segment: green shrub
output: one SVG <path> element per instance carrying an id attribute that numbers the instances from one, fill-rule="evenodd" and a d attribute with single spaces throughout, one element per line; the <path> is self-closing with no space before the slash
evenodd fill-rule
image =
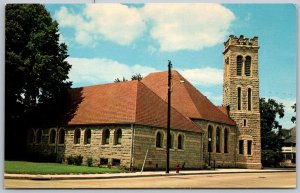
<path id="1" fill-rule="evenodd" d="M 67 159 L 67 164 L 72 165 L 76 162 L 74 162 L 74 157 L 72 156 L 68 156 Z"/>
<path id="2" fill-rule="evenodd" d="M 75 165 L 79 166 L 82 165 L 83 158 L 80 154 L 79 156 L 68 156 L 67 159 L 67 163 L 70 165 Z"/>
<path id="3" fill-rule="evenodd" d="M 79 156 L 74 157 L 74 161 L 75 165 L 80 166 L 82 164 L 83 158 L 80 154 Z"/>
<path id="4" fill-rule="evenodd" d="M 87 160 L 87 166 L 92 167 L 93 165 L 93 158 L 92 157 L 88 157 Z"/>

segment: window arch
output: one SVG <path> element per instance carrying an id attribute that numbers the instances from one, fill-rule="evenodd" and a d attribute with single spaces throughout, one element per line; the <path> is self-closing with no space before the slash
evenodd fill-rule
<path id="1" fill-rule="evenodd" d="M 38 129 L 36 135 L 36 143 L 40 144 L 42 141 L 42 130 L 40 129 Z"/>
<path id="2" fill-rule="evenodd" d="M 122 130 L 121 129 L 117 129 L 115 132 L 114 139 L 114 145 L 121 144 L 122 136 Z"/>
<path id="3" fill-rule="evenodd" d="M 242 100 L 241 97 L 242 97 L 241 93 L 241 89 L 242 88 L 238 87 L 238 98 L 237 96 L 238 99 L 237 104 L 238 102 L 237 107 L 238 105 L 238 110 L 241 110 L 241 104 Z"/>
<path id="4" fill-rule="evenodd" d="M 178 149 L 183 149 L 184 143 L 184 138 L 182 134 L 179 134 L 178 137 Z"/>
<path id="5" fill-rule="evenodd" d="M 208 152 L 212 152 L 212 139 L 213 141 L 212 136 L 212 131 L 213 129 L 211 125 L 209 125 L 208 130 Z"/>
<path id="6" fill-rule="evenodd" d="M 76 129 L 74 132 L 74 144 L 80 144 L 80 141 L 81 133 L 80 129 Z"/>
<path id="7" fill-rule="evenodd" d="M 30 129 L 28 135 L 29 144 L 30 143 L 34 143 L 35 141 L 34 130 L 32 129 Z"/>
<path id="8" fill-rule="evenodd" d="M 251 100 L 252 102 L 252 92 L 251 88 L 248 88 L 248 110 L 251 111 L 252 107 Z"/>
<path id="9" fill-rule="evenodd" d="M 56 132 L 53 128 L 50 132 L 49 140 L 49 144 L 54 144 L 55 143 L 56 133 Z"/>
<path id="10" fill-rule="evenodd" d="M 91 129 L 86 129 L 84 135 L 84 144 L 91 144 Z"/>
<path id="11" fill-rule="evenodd" d="M 225 128 L 224 133 L 224 153 L 228 153 L 228 139 L 229 135 L 228 130 L 229 129 Z"/>
<path id="12" fill-rule="evenodd" d="M 220 153 L 220 148 L 221 150 L 220 145 L 220 141 L 221 143 L 220 136 L 220 132 L 221 132 L 219 127 L 217 127 L 216 134 L 216 152 L 219 153 Z"/>
<path id="13" fill-rule="evenodd" d="M 243 57 L 239 55 L 238 57 L 237 55 L 237 76 L 241 76 L 242 74 L 242 69 L 243 61 Z"/>
<path id="14" fill-rule="evenodd" d="M 59 131 L 58 138 L 58 143 L 60 144 L 64 144 L 65 142 L 65 130 L 64 129 L 60 129 Z"/>
<path id="15" fill-rule="evenodd" d="M 163 147 L 163 136 L 161 132 L 157 132 L 156 137 L 156 147 L 161 148 Z"/>
<path id="16" fill-rule="evenodd" d="M 107 144 L 109 144 L 110 133 L 109 129 L 104 129 L 102 135 L 102 145 Z"/>
<path id="17" fill-rule="evenodd" d="M 250 56 L 246 56 L 245 65 L 245 74 L 246 76 L 250 76 L 251 74 L 251 57 Z"/>

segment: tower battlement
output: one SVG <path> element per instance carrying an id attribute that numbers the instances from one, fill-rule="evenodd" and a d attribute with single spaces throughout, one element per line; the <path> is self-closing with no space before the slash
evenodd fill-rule
<path id="1" fill-rule="evenodd" d="M 255 47 L 253 46 L 258 46 L 258 38 L 259 37 L 255 36 L 252 38 L 246 38 L 242 35 L 239 36 L 241 37 L 233 36 L 235 35 L 230 35 L 228 40 L 225 43 L 224 41 L 224 45 L 225 49 L 226 51 L 229 46 L 251 46 Z"/>

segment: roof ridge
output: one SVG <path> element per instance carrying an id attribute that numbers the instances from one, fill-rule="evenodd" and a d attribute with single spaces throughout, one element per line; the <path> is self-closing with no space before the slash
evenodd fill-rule
<path id="1" fill-rule="evenodd" d="M 172 102 L 171 105 L 171 109 L 172 109 L 177 113 L 179 114 L 188 121 L 195 126 L 202 132 L 202 128 L 195 123 L 188 117 L 183 114 L 174 107 L 172 106 Z M 168 104 L 165 100 L 158 95 L 151 89 L 146 85 L 144 83 L 140 82 L 143 86 L 156 96 L 158 99 L 159 100 L 163 103 Z M 136 111 L 137 113 L 137 108 Z M 170 127 L 172 128 L 171 125 Z M 135 121 L 137 121 L 136 119 Z M 171 115 L 172 117 L 172 114 Z"/>
<path id="2" fill-rule="evenodd" d="M 139 83 L 142 82 L 137 80 L 136 88 L 135 91 L 136 91 L 135 96 L 135 109 L 134 122 L 136 122 L 137 118 L 137 112 L 138 98 L 138 91 Z"/>
<path id="3" fill-rule="evenodd" d="M 118 82 L 113 82 L 101 84 L 90 85 L 86 86 L 74 87 L 70 89 L 88 88 L 102 86 L 106 86 L 116 84 L 126 84 L 134 82 L 136 82 L 139 80 L 129 80 L 127 81 L 126 81 L 122 82 L 124 81 Z"/>

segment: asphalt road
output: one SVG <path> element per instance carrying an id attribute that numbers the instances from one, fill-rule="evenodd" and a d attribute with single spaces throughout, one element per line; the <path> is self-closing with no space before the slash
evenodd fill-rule
<path id="1" fill-rule="evenodd" d="M 231 174 L 185 175 L 150 177 L 126 178 L 103 179 L 81 180 L 50 180 L 44 181 L 30 180 L 8 179 L 4 179 L 4 187 L 7 188 L 296 188 L 296 172 L 276 172 L 274 173 L 235 173 Z"/>

